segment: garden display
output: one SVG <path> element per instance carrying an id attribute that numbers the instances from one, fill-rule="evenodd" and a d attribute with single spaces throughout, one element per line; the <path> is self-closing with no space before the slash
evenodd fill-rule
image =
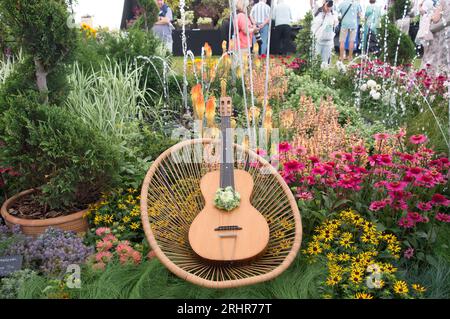
<path id="1" fill-rule="evenodd" d="M 198 57 L 186 45 L 186 27 L 213 28 L 220 21 L 236 18 L 235 2 L 174 0 L 166 1 L 174 13 L 173 22 L 181 29 L 184 57 L 177 58 L 151 29 L 160 10 L 154 1 L 139 1 L 125 30 L 114 31 L 85 24 L 69 25 L 72 6 L 68 1 L 52 0 L 21 1 L 1 0 L 0 7 L 0 191 L 1 198 L 0 243 L 0 262 L 0 299 L 256 298 L 271 299 L 450 299 L 450 63 L 439 66 L 422 63 L 422 53 L 408 34 L 402 32 L 395 23 L 405 19 L 411 1 L 398 1 L 380 17 L 378 52 L 358 52 L 352 61 L 336 61 L 336 53 L 327 68 L 314 53 L 314 39 L 310 29 L 314 15 L 310 12 L 303 18 L 296 40 L 297 52 L 291 56 L 260 54 L 258 44 L 239 51 L 239 42 L 224 40 L 220 57 L 212 54 L 212 44 L 205 42 Z M 441 49 L 450 53 L 450 45 L 443 43 Z M 230 35 L 240 27 L 232 24 L 229 29 Z"/>

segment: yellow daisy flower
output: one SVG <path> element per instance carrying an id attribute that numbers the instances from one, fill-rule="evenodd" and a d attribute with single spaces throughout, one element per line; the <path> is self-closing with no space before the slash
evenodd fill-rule
<path id="1" fill-rule="evenodd" d="M 426 288 L 418 284 L 412 284 L 412 287 L 416 292 L 423 293 L 427 290 Z"/>
<path id="2" fill-rule="evenodd" d="M 359 292 L 357 294 L 356 292 L 355 299 L 373 299 L 373 296 L 371 294 Z"/>
<path id="3" fill-rule="evenodd" d="M 133 230 L 137 230 L 140 226 L 138 222 L 133 222 L 130 226 L 131 229 Z"/>
<path id="4" fill-rule="evenodd" d="M 334 286 L 338 284 L 342 279 L 342 277 L 338 275 L 331 275 L 327 278 L 326 285 L 330 286 Z"/>
<path id="5" fill-rule="evenodd" d="M 393 289 L 396 294 L 398 294 L 403 295 L 408 293 L 409 291 L 408 287 L 405 281 L 396 281 L 394 284 Z"/>
<path id="6" fill-rule="evenodd" d="M 321 253 L 322 252 L 322 248 L 321 248 L 319 243 L 317 242 L 309 242 L 307 250 L 308 254 L 313 255 L 317 255 Z"/>

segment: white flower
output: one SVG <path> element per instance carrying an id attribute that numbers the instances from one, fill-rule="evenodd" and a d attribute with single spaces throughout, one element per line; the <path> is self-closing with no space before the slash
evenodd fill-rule
<path id="1" fill-rule="evenodd" d="M 367 91 L 368 87 L 367 84 L 362 84 L 360 88 L 360 90 L 364 92 Z"/>
<path id="2" fill-rule="evenodd" d="M 373 89 L 374 88 L 378 85 L 377 84 L 374 80 L 368 80 L 367 83 L 368 87 Z"/>
<path id="3" fill-rule="evenodd" d="M 382 97 L 381 96 L 380 92 L 374 91 L 370 91 L 370 95 L 372 96 L 372 99 L 377 100 L 378 100 Z"/>
<path id="4" fill-rule="evenodd" d="M 381 90 L 381 85 L 377 84 L 376 87 L 377 92 L 378 91 Z"/>

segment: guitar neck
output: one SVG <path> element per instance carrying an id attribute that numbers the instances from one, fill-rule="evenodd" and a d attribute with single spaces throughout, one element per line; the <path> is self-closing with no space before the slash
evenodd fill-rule
<path id="1" fill-rule="evenodd" d="M 233 147 L 230 120 L 230 116 L 222 116 L 222 125 L 221 129 L 222 135 L 222 156 L 220 166 L 220 188 L 232 187 L 234 190 L 234 162 Z"/>

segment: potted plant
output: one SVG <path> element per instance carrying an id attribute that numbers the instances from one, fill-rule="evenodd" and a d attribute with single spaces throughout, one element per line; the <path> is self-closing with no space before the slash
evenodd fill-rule
<path id="1" fill-rule="evenodd" d="M 19 174 L 17 182 L 23 191 L 5 201 L 1 208 L 1 214 L 7 225 L 20 225 L 26 234 L 35 235 L 42 233 L 47 227 L 52 226 L 67 230 L 83 231 L 87 229 L 87 222 L 82 215 L 89 204 L 98 200 L 101 192 L 107 190 L 115 181 L 119 171 L 120 154 L 117 146 L 93 128 L 86 124 L 63 106 L 67 92 L 67 65 L 72 61 L 78 38 L 78 31 L 68 26 L 68 9 L 66 3 L 58 0 L 39 0 L 31 2 L 22 2 L 20 7 L 15 0 L 3 0 L 0 4 L 0 14 L 10 28 L 12 36 L 17 40 L 22 48 L 25 58 L 17 67 L 20 72 L 13 73 L 0 94 L 0 167 L 13 167 Z"/>
<path id="2" fill-rule="evenodd" d="M 188 30 L 193 28 L 194 15 L 194 11 L 185 11 L 185 28 L 188 29 Z M 182 27 L 182 20 L 181 18 L 176 20 L 176 25 L 180 30 Z"/>
<path id="3" fill-rule="evenodd" d="M 208 30 L 213 29 L 213 22 L 211 18 L 207 17 L 199 17 L 197 21 L 198 28 L 201 30 Z"/>

